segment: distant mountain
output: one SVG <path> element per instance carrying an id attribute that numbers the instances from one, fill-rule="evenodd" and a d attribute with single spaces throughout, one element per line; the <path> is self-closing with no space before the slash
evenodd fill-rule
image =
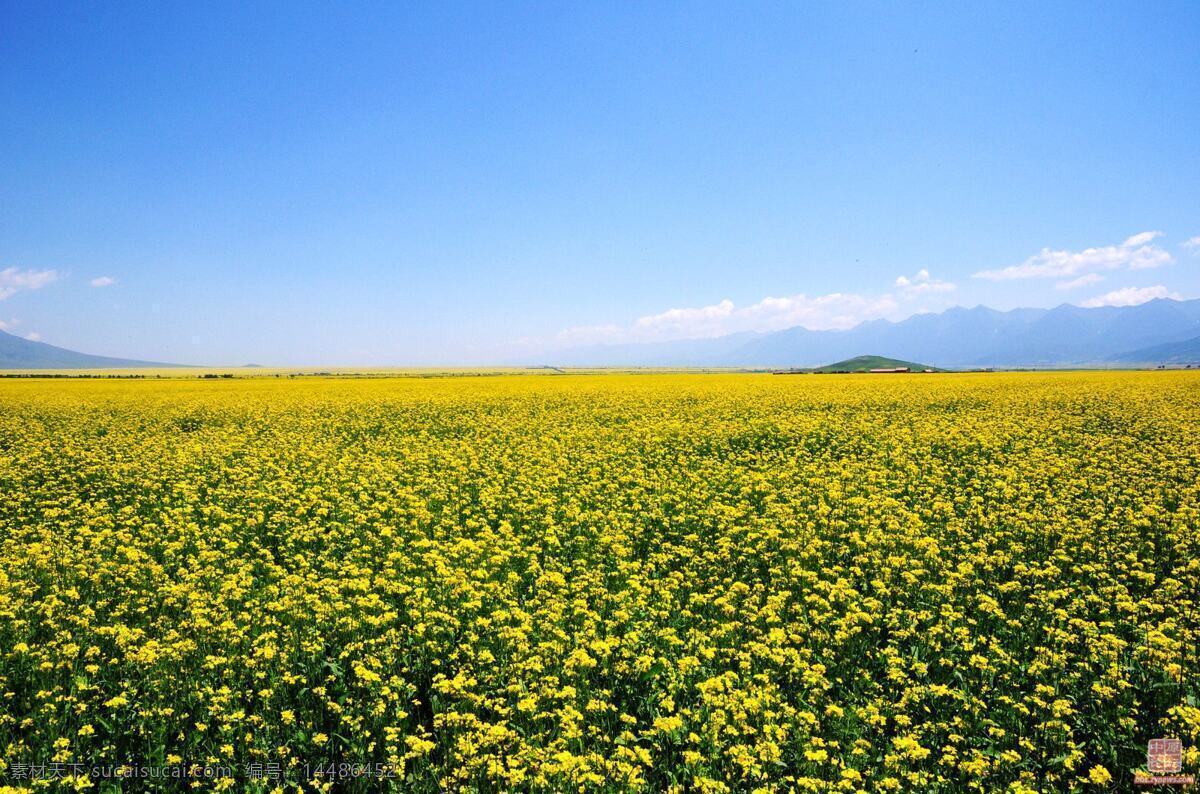
<path id="1" fill-rule="evenodd" d="M 545 361 L 527 361 L 513 362 L 519 365 L 542 364 L 571 367 L 611 366 L 634 367 L 674 366 L 681 367 L 724 366 L 720 362 L 735 355 L 747 344 L 764 335 L 747 332 L 706 339 L 692 339 L 655 343 L 638 343 L 615 345 L 598 345 L 565 350 L 545 355 Z"/>
<path id="2" fill-rule="evenodd" d="M 881 369 L 907 369 L 913 372 L 932 371 L 942 371 L 929 366 L 913 362 L 873 355 L 863 355 L 815 368 L 810 371 L 817 373 L 863 373 Z"/>
<path id="3" fill-rule="evenodd" d="M 21 338 L 0 330 L 0 369 L 54 369 L 172 367 L 177 365 L 107 357 L 87 354 Z"/>
<path id="4" fill-rule="evenodd" d="M 1124 353 L 1110 357 L 1109 361 L 1134 364 L 1193 364 L 1200 365 L 1200 336 L 1179 342 L 1166 343 Z"/>
<path id="5" fill-rule="evenodd" d="M 864 350 L 902 360 L 927 362 L 945 368 L 1073 366 L 1124 362 L 1114 356 L 1158 345 L 1180 342 L 1200 336 L 1200 299 L 1185 301 L 1157 299 L 1136 306 L 1087 308 L 1064 304 L 1052 309 L 1022 308 L 1002 312 L 981 306 L 916 315 L 899 322 L 876 320 L 841 331 L 816 331 L 796 327 L 769 334 L 741 334 L 715 338 L 639 345 L 603 346 L 563 351 L 545 356 L 539 363 L 567 366 L 720 366 L 776 368 L 805 368 L 858 355 Z"/>

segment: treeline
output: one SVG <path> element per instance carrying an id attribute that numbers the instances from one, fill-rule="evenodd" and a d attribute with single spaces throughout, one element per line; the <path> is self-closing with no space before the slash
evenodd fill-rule
<path id="1" fill-rule="evenodd" d="M 101 374 L 83 373 L 75 374 L 43 372 L 24 372 L 20 373 L 0 373 L 0 378 L 15 379 L 128 379 L 162 378 L 160 375 L 130 374 Z"/>

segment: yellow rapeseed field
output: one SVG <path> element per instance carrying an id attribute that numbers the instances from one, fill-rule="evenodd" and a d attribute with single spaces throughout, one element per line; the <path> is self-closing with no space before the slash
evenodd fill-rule
<path id="1" fill-rule="evenodd" d="M 1200 762 L 1200 372 L 871 376 L 587 375 L 412 379 L 279 378 L 0 382 L 0 783 L 12 786 L 112 786 L 89 778 L 21 781 L 30 764 L 229 764 L 238 776 L 193 781 L 200 789 L 628 791 L 937 791 L 1128 790 L 1151 737 L 1181 737 L 1188 770 Z M 369 764 L 365 776 L 341 774 L 329 764 Z M 249 779 L 251 764 L 281 770 L 274 778 Z M 139 783 L 175 791 L 182 783 Z"/>

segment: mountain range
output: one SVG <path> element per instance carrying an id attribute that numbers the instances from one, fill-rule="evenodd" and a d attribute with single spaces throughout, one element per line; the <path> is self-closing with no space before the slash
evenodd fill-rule
<path id="1" fill-rule="evenodd" d="M 740 333 L 712 338 L 574 348 L 546 354 L 539 360 L 525 360 L 514 364 L 577 367 L 677 367 L 807 368 L 867 354 L 955 369 L 1093 366 L 1130 366 L 1200 364 L 1200 300 L 1155 299 L 1135 306 L 1084 308 L 1065 303 L 1052 309 L 1024 308 L 1000 311 L 981 306 L 915 315 L 901 321 L 874 320 L 846 330 L 810 330 L 799 326 L 771 333 Z M 0 369 L 81 369 L 167 367 L 175 365 L 86 354 L 0 332 Z"/>
<path id="2" fill-rule="evenodd" d="M 0 369 L 89 369 L 167 367 L 175 365 L 86 354 L 22 338 L 0 330 Z"/>
<path id="3" fill-rule="evenodd" d="M 1200 300 L 1155 299 L 1135 306 L 1086 308 L 1065 304 L 1050 309 L 1026 308 L 1000 311 L 981 306 L 915 315 L 901 321 L 874 320 L 846 330 L 812 330 L 796 327 L 770 333 L 742 333 L 706 339 L 584 347 L 553 352 L 534 363 L 561 366 L 636 366 L 813 367 L 832 361 L 867 354 L 920 362 L 943 368 L 1098 366 L 1127 366 L 1200 362 Z"/>

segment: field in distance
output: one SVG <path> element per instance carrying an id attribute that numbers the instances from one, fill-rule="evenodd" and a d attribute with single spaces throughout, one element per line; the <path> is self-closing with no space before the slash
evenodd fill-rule
<path id="1" fill-rule="evenodd" d="M 1188 767 L 1200 762 L 1200 477 L 1200 372 L 1071 373 L 796 379 L 759 374 L 433 378 L 294 378 L 0 381 L 0 767 L 29 762 L 275 764 L 304 789 L 300 761 L 390 764 L 401 790 L 1034 790 L 1129 789 L 1150 737 L 1182 737 Z M 343 790 L 378 791 L 377 779 L 340 783 Z"/>

